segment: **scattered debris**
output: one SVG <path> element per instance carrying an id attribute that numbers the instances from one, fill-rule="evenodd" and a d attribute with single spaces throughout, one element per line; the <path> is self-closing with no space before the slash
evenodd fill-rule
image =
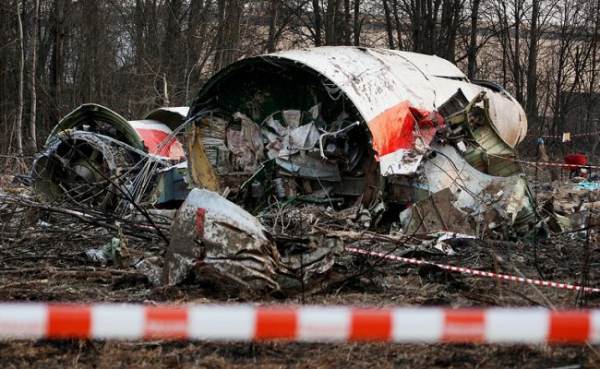
<path id="1" fill-rule="evenodd" d="M 140 219 L 152 228 L 161 208 L 179 208 L 170 229 L 171 238 L 160 236 L 169 245 L 164 253 L 123 256 L 124 240 L 113 235 L 121 247 L 89 251 L 89 258 L 103 264 L 130 265 L 145 273 L 154 284 L 176 285 L 195 272 L 218 282 L 226 279 L 248 290 L 289 293 L 322 289 L 338 279 L 336 270 L 348 263 L 343 248 L 361 246 L 376 239 L 383 244 L 409 244 L 413 252 L 427 252 L 450 256 L 456 254 L 447 238 L 482 238 L 509 241 L 540 235 L 545 228 L 562 233 L 581 226 L 581 220 L 566 219 L 567 208 L 549 201 L 540 213 L 514 149 L 528 131 L 524 110 L 504 89 L 489 82 L 471 82 L 455 66 L 435 56 L 351 47 L 325 48 L 289 51 L 241 60 L 229 66 L 208 81 L 189 108 L 162 108 L 150 113 L 140 121 L 128 121 L 103 106 L 86 104 L 64 118 L 48 139 L 46 148 L 36 158 L 33 175 L 35 191 L 49 201 L 64 197 L 73 203 L 119 214 L 120 219 Z M 572 213 L 594 210 L 592 205 L 578 206 Z M 591 182 L 579 182 L 581 189 L 592 190 Z M 110 232 L 121 229 L 112 222 Z M 154 238 L 164 230 L 155 227 Z M 197 187 L 188 194 L 190 183 Z"/>

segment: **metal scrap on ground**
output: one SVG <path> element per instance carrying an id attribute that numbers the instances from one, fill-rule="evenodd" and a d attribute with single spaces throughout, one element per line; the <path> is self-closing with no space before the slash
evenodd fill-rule
<path id="1" fill-rule="evenodd" d="M 35 191 L 49 201 L 60 199 L 125 216 L 141 216 L 152 229 L 151 208 L 178 208 L 170 230 L 170 245 L 149 264 L 146 258 L 138 263 L 155 284 L 178 284 L 194 271 L 228 281 L 250 290 L 294 292 L 319 289 L 340 278 L 335 266 L 349 261 L 342 249 L 371 239 L 398 244 L 419 237 L 427 245 L 449 252 L 437 235 L 456 233 L 468 238 L 514 239 L 536 236 L 544 227 L 514 147 L 524 139 L 528 125 L 521 105 L 501 87 L 486 81 L 471 81 L 452 64 L 438 57 L 405 52 L 349 47 L 323 47 L 264 55 L 240 60 L 216 74 L 203 87 L 189 108 L 160 108 L 138 121 L 128 121 L 101 105 L 85 104 L 60 121 L 35 161 L 33 175 Z M 551 227 L 564 232 L 564 221 Z"/>

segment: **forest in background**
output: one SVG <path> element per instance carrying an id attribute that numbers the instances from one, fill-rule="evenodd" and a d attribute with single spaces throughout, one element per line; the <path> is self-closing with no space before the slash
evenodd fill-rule
<path id="1" fill-rule="evenodd" d="M 598 44 L 600 34 L 600 0 L 123 0 L 0 0 L 0 155 L 32 155 L 43 143 L 48 132 L 63 116 L 83 103 L 93 102 L 106 106 L 129 119 L 136 119 L 155 107 L 188 105 L 204 82 L 220 69 L 243 57 L 295 48 L 330 45 L 352 45 L 388 48 L 436 55 L 457 64 L 472 79 L 486 79 L 501 85 L 517 98 L 528 114 L 530 137 L 598 131 L 600 88 Z M 594 136 L 576 144 L 596 143 Z"/>

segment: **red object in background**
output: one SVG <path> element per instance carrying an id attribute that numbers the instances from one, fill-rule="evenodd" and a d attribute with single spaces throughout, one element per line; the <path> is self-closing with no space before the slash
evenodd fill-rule
<path id="1" fill-rule="evenodd" d="M 562 168 L 564 170 L 571 170 L 573 171 L 579 169 L 581 165 L 582 166 L 586 165 L 587 161 L 586 156 L 583 154 L 571 154 L 564 156 L 563 159 L 566 164 L 572 164 L 570 165 L 563 165 Z"/>

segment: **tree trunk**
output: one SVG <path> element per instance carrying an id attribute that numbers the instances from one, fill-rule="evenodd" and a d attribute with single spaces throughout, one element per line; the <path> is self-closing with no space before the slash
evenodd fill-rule
<path id="1" fill-rule="evenodd" d="M 140 67 L 143 63 L 144 57 L 144 39 L 145 17 L 144 5 L 142 0 L 135 0 L 135 4 L 133 20 L 133 28 L 134 26 L 133 35 L 133 44 L 135 56 L 135 62 L 133 67 L 136 69 Z"/>
<path id="2" fill-rule="evenodd" d="M 316 47 L 322 46 L 322 24 L 321 11 L 320 7 L 319 0 L 312 0 L 314 14 L 315 34 L 315 38 L 314 42 Z"/>
<path id="3" fill-rule="evenodd" d="M 221 18 L 219 26 L 219 36 L 217 40 L 217 45 L 215 57 L 215 70 L 219 70 L 235 61 L 237 59 L 239 43 L 240 17 L 243 6 L 243 0 L 219 0 L 220 7 L 225 7 L 219 11 Z"/>
<path id="4" fill-rule="evenodd" d="M 165 35 L 162 47 L 163 53 L 162 64 L 165 72 L 162 74 L 163 86 L 162 102 L 163 106 L 169 106 L 171 102 L 169 98 L 169 90 L 168 92 L 169 83 L 176 85 L 177 81 L 177 70 L 182 64 L 181 59 L 185 54 L 180 52 L 181 48 L 179 46 L 182 41 L 180 38 L 181 34 L 180 20 L 182 8 L 182 0 L 169 0 L 166 5 L 166 24 Z"/>
<path id="5" fill-rule="evenodd" d="M 537 69 L 538 47 L 538 29 L 539 7 L 539 0 L 533 0 L 532 7 L 532 14 L 530 30 L 530 40 L 527 75 L 527 91 L 526 112 L 529 120 L 532 126 L 536 126 L 537 122 Z"/>
<path id="6" fill-rule="evenodd" d="M 523 92 L 523 88 L 521 78 L 520 46 L 521 14 L 523 4 L 521 0 L 515 0 L 514 25 L 515 23 L 514 44 L 513 71 L 513 79 L 514 81 L 516 98 L 520 104 L 524 104 Z"/>
<path id="7" fill-rule="evenodd" d="M 590 46 L 592 51 L 590 63 L 591 67 L 588 89 L 586 116 L 587 128 L 589 130 L 595 130 L 598 128 L 593 125 L 593 119 L 594 107 L 596 106 L 597 100 L 596 95 L 594 91 L 596 86 L 597 75 L 598 51 L 598 42 L 600 27 L 600 0 L 598 0 L 596 4 L 594 15 L 594 29 Z"/>
<path id="8" fill-rule="evenodd" d="M 352 45 L 351 28 L 352 20 L 350 6 L 350 0 L 344 0 L 344 28 L 343 26 L 344 32 L 344 45 L 348 46 Z"/>
<path id="9" fill-rule="evenodd" d="M 30 85 L 31 93 L 30 124 L 30 130 L 31 146 L 32 152 L 37 152 L 36 127 L 37 105 L 37 82 L 36 78 L 37 66 L 37 60 L 39 24 L 39 20 L 40 0 L 35 0 L 32 37 L 31 66 L 31 87 Z"/>
<path id="10" fill-rule="evenodd" d="M 360 46 L 360 31 L 361 27 L 360 20 L 360 0 L 354 0 L 354 27 L 353 25 L 354 46 Z"/>
<path id="11" fill-rule="evenodd" d="M 480 0 L 473 0 L 472 4 L 471 15 L 471 31 L 468 52 L 467 59 L 468 57 L 468 66 L 467 71 L 468 78 L 475 78 L 476 73 L 477 55 L 478 49 L 477 42 L 478 24 L 479 10 Z"/>
<path id="12" fill-rule="evenodd" d="M 393 34 L 393 29 L 391 16 L 389 7 L 388 0 L 381 0 L 383 1 L 383 5 L 386 24 L 386 30 L 388 41 L 388 46 L 391 50 L 395 48 Z"/>
<path id="13" fill-rule="evenodd" d="M 19 68 L 18 91 L 18 106 L 15 127 L 17 143 L 17 155 L 23 155 L 22 123 L 24 103 L 24 74 L 25 64 L 24 41 L 24 37 L 22 19 L 20 4 L 20 0 L 15 0 L 16 6 L 18 40 L 19 42 L 18 46 L 19 54 Z"/>
<path id="14" fill-rule="evenodd" d="M 51 33 L 53 41 L 52 47 L 50 69 L 50 84 L 51 82 L 50 94 L 52 98 L 51 109 L 49 116 L 50 121 L 54 122 L 59 120 L 62 113 L 62 92 L 63 70 L 63 64 L 65 45 L 65 41 L 66 35 L 64 26 L 65 18 L 65 10 L 68 5 L 66 0 L 54 0 L 53 19 Z"/>
<path id="15" fill-rule="evenodd" d="M 325 44 L 328 45 L 336 45 L 337 35 L 336 33 L 337 29 L 337 17 L 339 9 L 339 0 L 328 0 L 326 15 L 326 21 Z"/>
<path id="16" fill-rule="evenodd" d="M 404 45 L 402 38 L 402 25 L 398 11 L 398 0 L 393 0 L 393 12 L 394 18 L 397 37 L 398 48 L 399 50 L 403 50 L 404 49 L 403 45 Z"/>
<path id="17" fill-rule="evenodd" d="M 277 20 L 279 13 L 280 4 L 280 0 L 271 0 L 271 4 L 269 28 L 269 32 L 267 46 L 267 52 L 272 53 L 276 51 L 276 36 Z"/>

